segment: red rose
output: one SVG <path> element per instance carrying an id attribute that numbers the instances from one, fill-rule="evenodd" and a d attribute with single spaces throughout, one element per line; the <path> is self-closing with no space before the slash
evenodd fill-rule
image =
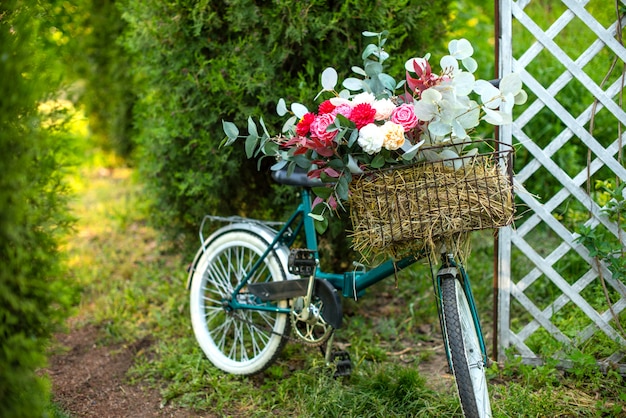
<path id="1" fill-rule="evenodd" d="M 301 120 L 297 123 L 296 128 L 296 132 L 298 136 L 306 136 L 310 131 L 310 126 L 314 119 L 315 119 L 315 115 L 314 114 L 309 112 L 304 115 Z"/>
<path id="2" fill-rule="evenodd" d="M 375 119 L 376 111 L 369 103 L 362 103 L 358 104 L 353 108 L 349 119 L 355 123 L 357 129 L 360 129 L 364 126 L 370 123 L 373 123 Z"/>

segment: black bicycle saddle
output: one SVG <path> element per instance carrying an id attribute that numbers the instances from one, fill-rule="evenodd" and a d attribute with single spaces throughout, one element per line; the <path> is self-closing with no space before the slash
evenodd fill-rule
<path id="1" fill-rule="evenodd" d="M 294 186 L 307 187 L 307 188 L 323 186 L 325 184 L 318 178 L 309 178 L 307 175 L 307 170 L 296 166 L 294 170 L 291 174 L 288 174 L 288 170 L 286 166 L 280 170 L 272 171 L 272 177 L 277 183 Z"/>

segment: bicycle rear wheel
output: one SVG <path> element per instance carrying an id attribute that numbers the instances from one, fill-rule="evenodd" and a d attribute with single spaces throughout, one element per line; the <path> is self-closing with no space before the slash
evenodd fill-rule
<path id="1" fill-rule="evenodd" d="M 449 355 L 449 360 L 455 379 L 464 416 L 470 418 L 492 417 L 485 373 L 485 363 L 479 341 L 478 334 L 470 309 L 466 294 L 460 281 L 453 275 L 443 275 L 441 279 L 441 299 L 444 338 Z"/>
<path id="2" fill-rule="evenodd" d="M 249 309 L 231 310 L 228 305 L 233 296 L 239 303 L 250 305 L 263 303 L 243 289 L 234 296 L 234 290 L 246 276 L 261 257 L 269 245 L 263 238 L 250 232 L 241 230 L 230 230 L 218 236 L 208 243 L 199 261 L 192 277 L 190 293 L 190 309 L 192 325 L 196 339 L 209 360 L 218 368 L 232 374 L 247 375 L 259 373 L 272 364 L 281 351 L 287 340 L 286 336 L 291 329 L 287 314 Z M 272 251 L 262 262 L 248 283 L 287 280 L 280 261 Z M 283 308 L 287 307 L 287 300 L 277 301 L 277 306 Z"/>

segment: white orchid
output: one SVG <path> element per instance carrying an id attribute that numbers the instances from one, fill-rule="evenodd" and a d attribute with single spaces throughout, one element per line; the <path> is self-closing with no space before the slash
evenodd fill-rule
<path id="1" fill-rule="evenodd" d="M 440 59 L 441 75 L 433 75 L 427 58 L 414 58 L 406 62 L 406 69 L 417 74 L 417 78 L 407 77 L 408 85 L 417 93 L 418 99 L 414 104 L 415 114 L 421 121 L 426 122 L 427 128 L 423 134 L 427 143 L 434 145 L 450 141 L 454 143 L 469 140 L 468 131 L 478 126 L 481 120 L 494 125 L 502 125 L 512 122 L 512 110 L 514 105 L 524 103 L 528 97 L 522 88 L 521 80 L 517 74 L 509 74 L 502 78 L 498 86 L 484 80 L 476 80 L 474 74 L 477 68 L 476 62 L 472 59 L 473 47 L 466 39 L 452 40 L 449 45 L 449 54 Z M 474 93 L 479 97 L 479 101 L 470 100 L 469 96 Z M 446 150 L 446 152 L 456 154 L 454 150 Z M 428 159 L 435 158 L 430 153 Z M 446 157 L 440 155 L 436 158 Z"/>

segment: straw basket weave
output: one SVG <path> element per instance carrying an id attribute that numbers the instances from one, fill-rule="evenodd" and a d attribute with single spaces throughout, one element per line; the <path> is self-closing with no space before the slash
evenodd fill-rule
<path id="1" fill-rule="evenodd" d="M 403 252 L 427 250 L 432 251 L 440 244 L 458 240 L 470 231 L 502 227 L 513 222 L 514 209 L 511 163 L 513 150 L 511 146 L 489 140 L 490 148 L 496 150 L 467 157 L 424 162 L 366 173 L 351 181 L 350 213 L 353 229 L 353 248 L 367 258 L 372 255 L 389 254 L 396 256 Z M 430 149 L 438 152 L 443 149 Z"/>

